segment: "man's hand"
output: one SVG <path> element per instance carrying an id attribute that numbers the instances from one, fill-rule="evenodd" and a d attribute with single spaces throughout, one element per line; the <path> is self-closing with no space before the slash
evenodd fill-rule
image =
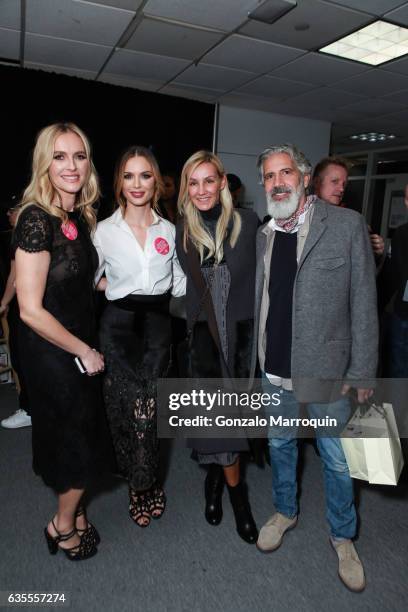
<path id="1" fill-rule="evenodd" d="M 367 403 L 369 399 L 373 394 L 373 389 L 362 388 L 358 388 L 356 389 L 357 393 L 357 397 L 358 403 L 362 404 Z M 344 384 L 341 391 L 342 395 L 346 395 L 349 391 L 351 388 L 351 386 L 347 384 Z"/>
<path id="2" fill-rule="evenodd" d="M 370 240 L 373 252 L 375 256 L 379 257 L 383 255 L 385 247 L 385 244 L 383 238 L 379 235 L 373 232 L 370 226 L 371 225 L 368 225 L 368 229 L 370 234 Z"/>
<path id="3" fill-rule="evenodd" d="M 381 235 L 375 234 L 370 234 L 370 239 L 374 255 L 378 256 L 382 256 L 384 252 L 385 244 L 384 245 L 384 240 Z"/>

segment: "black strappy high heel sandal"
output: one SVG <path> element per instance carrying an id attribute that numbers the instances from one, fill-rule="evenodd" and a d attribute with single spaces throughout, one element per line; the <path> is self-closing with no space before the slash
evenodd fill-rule
<path id="1" fill-rule="evenodd" d="M 129 513 L 131 518 L 139 527 L 144 528 L 149 526 L 151 517 L 150 512 L 150 505 L 148 493 L 139 493 L 133 490 L 129 490 Z"/>
<path id="2" fill-rule="evenodd" d="M 97 553 L 97 549 L 95 545 L 89 541 L 81 538 L 80 544 L 70 548 L 61 548 L 58 543 L 66 541 L 72 537 L 78 532 L 75 528 L 68 533 L 64 534 L 60 533 L 55 526 L 54 519 L 51 522 L 57 534 L 56 538 L 50 535 L 47 526 L 44 530 L 45 536 L 50 554 L 55 555 L 60 550 L 65 553 L 68 559 L 72 561 L 78 561 L 87 559 L 93 556 Z"/>
<path id="3" fill-rule="evenodd" d="M 150 514 L 153 519 L 159 519 L 163 514 L 165 510 L 166 504 L 166 496 L 162 488 L 162 487 L 156 485 L 151 489 L 149 497 L 149 508 Z"/>
<path id="4" fill-rule="evenodd" d="M 100 544 L 101 539 L 99 534 L 97 530 L 92 523 L 87 520 L 86 516 L 85 507 L 81 506 L 76 509 L 75 518 L 82 516 L 85 516 L 86 521 L 87 521 L 88 527 L 84 529 L 80 529 L 76 527 L 76 530 L 81 538 L 85 538 L 96 546 Z"/>

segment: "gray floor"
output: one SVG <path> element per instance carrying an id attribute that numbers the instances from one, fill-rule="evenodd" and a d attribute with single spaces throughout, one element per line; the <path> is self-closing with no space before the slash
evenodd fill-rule
<path id="1" fill-rule="evenodd" d="M 54 496 L 31 471 L 30 428 L 7 430 L 0 428 L 1 553 L 0 560 L 0 591 L 65 592 L 70 598 L 70 609 L 76 611 L 195 611 L 199 612 L 312 611 L 407 611 L 408 539 L 407 487 L 403 485 L 396 487 L 378 487 L 358 484 L 356 488 L 361 524 L 357 547 L 366 568 L 367 588 L 363 594 L 351 594 L 338 580 L 336 557 L 328 542 L 319 460 L 310 444 L 305 445 L 301 497 L 301 514 L 297 528 L 288 534 L 281 548 L 268 556 L 243 542 L 235 533 L 232 514 L 226 493 L 224 497 L 224 519 L 219 527 L 208 526 L 203 517 L 203 473 L 189 458 L 188 450 L 176 444 L 167 454 L 168 474 L 166 485 L 168 508 L 162 519 L 143 530 L 134 525 L 127 515 L 127 488 L 121 481 L 115 480 L 104 484 L 91 500 L 89 515 L 103 537 L 98 556 L 81 563 L 71 563 L 61 553 L 54 557 L 48 554 L 42 530 L 55 508 Z M 273 511 L 270 492 L 270 468 L 260 469 L 250 464 L 247 475 L 253 511 L 259 527 Z M 0 419 L 16 410 L 16 395 L 11 385 L 0 385 Z"/>

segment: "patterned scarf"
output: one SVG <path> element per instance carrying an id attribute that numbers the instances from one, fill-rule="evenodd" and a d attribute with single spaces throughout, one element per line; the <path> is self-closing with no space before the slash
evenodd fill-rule
<path id="1" fill-rule="evenodd" d="M 275 224 L 281 228 L 284 232 L 291 233 L 297 227 L 299 223 L 299 219 L 301 215 L 306 213 L 317 198 L 314 194 L 306 198 L 304 202 L 289 218 L 285 219 L 274 219 Z"/>

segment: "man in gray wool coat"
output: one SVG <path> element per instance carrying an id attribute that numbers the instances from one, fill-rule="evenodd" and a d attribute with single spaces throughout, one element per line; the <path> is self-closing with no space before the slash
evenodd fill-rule
<path id="1" fill-rule="evenodd" d="M 297 419 L 302 403 L 311 418 L 333 418 L 340 424 L 336 429 L 328 427 L 316 433 L 317 446 L 322 460 L 326 498 L 326 514 L 330 529 L 330 541 L 338 556 L 340 578 L 349 589 L 360 592 L 365 586 L 364 570 L 352 541 L 356 533 L 356 515 L 352 483 L 339 436 L 351 412 L 347 393 L 351 386 L 356 388 L 359 402 L 367 401 L 371 394 L 372 381 L 376 373 L 378 343 L 375 274 L 375 267 L 366 224 L 362 216 L 354 211 L 332 206 L 314 196 L 305 196 L 311 175 L 311 165 L 301 151 L 291 145 L 280 145 L 265 149 L 257 159 L 260 178 L 265 190 L 270 221 L 259 229 L 257 239 L 257 264 L 255 310 L 255 333 L 257 337 L 252 360 L 252 373 L 259 358 L 264 390 L 272 394 L 279 390 L 281 401 L 280 406 L 268 408 L 270 416 Z M 272 470 L 272 493 L 276 512 L 261 529 L 257 545 L 262 552 L 269 552 L 278 548 L 286 531 L 296 526 L 298 514 L 296 469 L 297 465 L 297 446 L 296 429 L 278 426 L 269 429 L 269 447 Z"/>

